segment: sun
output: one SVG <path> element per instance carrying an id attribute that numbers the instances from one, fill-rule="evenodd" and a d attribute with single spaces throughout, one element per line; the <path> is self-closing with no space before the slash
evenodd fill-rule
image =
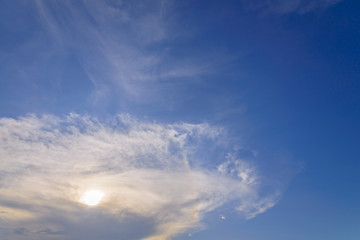
<path id="1" fill-rule="evenodd" d="M 89 206 L 94 206 L 98 205 L 104 196 L 104 193 L 98 190 L 90 190 L 86 192 L 85 192 L 81 199 L 80 198 L 80 202 Z"/>

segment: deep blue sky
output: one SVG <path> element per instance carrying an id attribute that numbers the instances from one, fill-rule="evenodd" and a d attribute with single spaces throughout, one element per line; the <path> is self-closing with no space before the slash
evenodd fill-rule
<path id="1" fill-rule="evenodd" d="M 218 209 L 205 215 L 206 230 L 192 232 L 190 239 L 299 240 L 337 239 L 357 240 L 360 236 L 360 177 L 359 173 L 360 119 L 360 2 L 351 0 L 335 1 L 314 0 L 268 1 L 186 1 L 170 2 L 148 1 L 140 2 L 126 1 L 122 4 L 108 0 L 105 5 L 122 10 L 113 14 L 105 13 L 92 2 L 80 1 L 10 1 L 3 0 L 0 9 L 0 118 L 17 118 L 32 113 L 39 115 L 51 114 L 61 117 L 71 112 L 86 114 L 103 119 L 110 118 L 119 113 L 128 113 L 135 117 L 166 124 L 179 122 L 198 123 L 206 122 L 226 129 L 230 138 L 257 152 L 256 162 L 266 175 L 283 182 L 285 187 L 279 202 L 271 209 L 249 220 L 245 220 L 229 208 L 225 220 L 220 219 Z M 175 239 L 189 239 L 187 232 Z"/>

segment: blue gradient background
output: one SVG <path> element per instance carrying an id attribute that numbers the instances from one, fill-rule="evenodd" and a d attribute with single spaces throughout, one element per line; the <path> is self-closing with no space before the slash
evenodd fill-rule
<path id="1" fill-rule="evenodd" d="M 320 240 L 356 240 L 360 238 L 360 182 L 359 167 L 360 127 L 360 1 L 346 0 L 321 7 L 316 7 L 303 13 L 293 9 L 283 13 L 268 7 L 249 7 L 246 1 L 187 1 L 175 2 L 168 18 L 164 20 L 172 32 L 165 38 L 147 45 L 145 38 L 132 42 L 132 35 L 127 33 L 126 27 L 118 28 L 118 32 L 104 31 L 107 39 L 128 39 L 123 42 L 148 54 L 164 56 L 162 61 L 151 66 L 145 73 L 153 76 L 149 82 L 133 82 L 135 90 L 138 83 L 143 89 L 140 93 L 132 94 L 112 81 L 103 79 L 102 74 L 106 73 L 106 67 L 98 69 L 96 74 L 91 74 L 84 59 L 95 62 L 98 57 L 95 51 L 84 55 L 83 51 L 91 50 L 92 45 L 79 35 L 57 39 L 40 16 L 36 1 L 2 1 L 0 11 L 0 117 L 19 117 L 28 113 L 64 115 L 73 112 L 105 118 L 124 111 L 140 118 L 145 118 L 167 123 L 180 121 L 197 123 L 205 121 L 217 125 L 225 126 L 233 137 L 241 136 L 249 149 L 256 149 L 261 166 L 278 176 L 283 173 L 288 182 L 280 202 L 271 209 L 253 219 L 245 221 L 229 210 L 224 221 L 218 218 L 220 212 L 214 211 L 204 220 L 207 226 L 205 230 L 178 237 L 174 239 L 281 240 Z M 51 15 L 67 28 L 74 24 L 66 21 L 64 10 L 59 10 L 59 1 L 49 1 L 48 7 Z M 185 66 L 189 68 L 186 74 L 175 73 L 161 76 L 162 72 L 175 66 Z M 72 1 L 73 8 L 85 9 L 84 2 Z M 138 8 L 137 15 L 142 16 L 152 9 Z M 106 93 L 98 96 L 96 91 L 104 85 Z M 128 65 L 137 60 L 130 54 Z M 83 22 L 91 24 L 90 18 Z M 95 75 L 96 84 L 92 79 Z"/>

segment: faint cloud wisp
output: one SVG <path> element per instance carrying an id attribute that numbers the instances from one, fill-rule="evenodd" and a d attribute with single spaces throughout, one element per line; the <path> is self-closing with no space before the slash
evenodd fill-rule
<path id="1" fill-rule="evenodd" d="M 320 9 L 324 9 L 336 4 L 343 0 L 265 0 L 257 0 L 251 1 L 247 0 L 243 0 L 248 9 L 259 11 L 263 14 L 285 14 L 294 13 L 303 14 Z"/>
<path id="2" fill-rule="evenodd" d="M 170 53 L 175 46 L 168 41 L 179 37 L 172 24 L 176 19 L 173 9 L 175 4 L 171 1 L 91 1 L 79 1 L 75 3 L 71 1 L 50 1 L 37 0 L 35 5 L 41 23 L 44 28 L 52 37 L 52 41 L 63 51 L 64 49 L 76 54 L 78 61 L 94 87 L 93 101 L 102 101 L 114 87 L 128 98 L 138 100 L 153 99 L 159 89 L 158 85 L 164 81 L 169 83 L 177 79 L 186 79 L 199 76 L 213 69 L 213 63 L 200 60 L 197 56 L 179 57 L 173 58 Z"/>

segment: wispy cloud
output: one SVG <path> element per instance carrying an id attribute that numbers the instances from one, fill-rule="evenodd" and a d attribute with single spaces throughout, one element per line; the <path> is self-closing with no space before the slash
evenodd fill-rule
<path id="1" fill-rule="evenodd" d="M 244 0 L 245 4 L 249 9 L 259 11 L 263 14 L 283 14 L 294 13 L 304 14 L 315 10 L 327 8 L 338 3 L 343 0 L 258 0 L 252 1 Z"/>
<path id="2" fill-rule="evenodd" d="M 71 114 L 64 118 L 60 118 L 50 115 L 39 117 L 31 115 L 18 119 L 0 118 L 0 222 L 2 239 L 48 239 L 52 237 L 59 239 L 168 239 L 192 229 L 202 227 L 202 220 L 206 214 L 230 202 L 235 203 L 237 211 L 245 218 L 251 218 L 273 206 L 278 201 L 280 193 L 276 191 L 267 195 L 261 194 L 261 177 L 253 164 L 237 158 L 236 152 L 224 147 L 225 132 L 222 128 L 211 126 L 205 123 L 199 124 L 180 123 L 174 124 L 164 124 L 140 121 L 128 115 L 120 115 L 115 118 L 102 121 L 88 116 Z M 105 196 L 99 206 L 91 208 L 80 203 L 81 196 L 89 189 L 98 189 L 104 192 Z M 216 147 L 229 152 L 223 158 L 222 162 L 215 166 L 210 163 L 214 161 L 221 162 L 221 159 L 201 159 L 202 151 Z"/>
<path id="3" fill-rule="evenodd" d="M 161 89 L 158 85 L 163 82 L 169 83 L 177 80 L 200 76 L 214 70 L 214 62 L 199 59 L 194 55 L 186 57 L 171 57 L 172 52 L 176 46 L 172 43 L 181 36 L 174 28 L 176 17 L 173 10 L 174 4 L 170 1 L 79 1 L 75 3 L 70 1 L 50 1 L 36 0 L 36 6 L 42 23 L 46 30 L 53 36 L 53 40 L 61 47 L 69 48 L 75 52 L 84 70 L 95 87 L 94 99 L 106 96 L 106 89 L 116 88 L 123 94 L 127 94 L 129 98 L 135 98 L 148 99 L 147 96 L 155 97 L 155 93 Z"/>

